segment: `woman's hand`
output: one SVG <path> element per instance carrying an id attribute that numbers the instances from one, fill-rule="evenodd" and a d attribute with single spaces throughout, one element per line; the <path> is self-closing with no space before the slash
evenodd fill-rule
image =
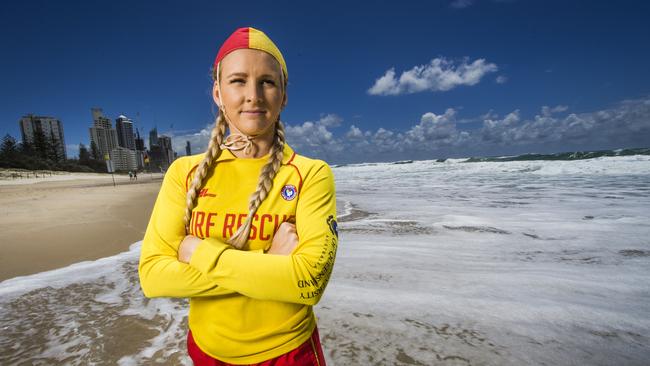
<path id="1" fill-rule="evenodd" d="M 267 252 L 268 254 L 285 255 L 289 255 L 294 250 L 298 243 L 298 238 L 295 224 L 288 222 L 283 222 L 279 227 L 273 238 L 271 246 Z"/>
<path id="2" fill-rule="evenodd" d="M 178 251 L 178 261 L 189 264 L 191 257 L 195 250 L 197 246 L 201 243 L 202 239 L 199 238 L 192 235 L 187 235 L 183 240 L 180 245 Z"/>

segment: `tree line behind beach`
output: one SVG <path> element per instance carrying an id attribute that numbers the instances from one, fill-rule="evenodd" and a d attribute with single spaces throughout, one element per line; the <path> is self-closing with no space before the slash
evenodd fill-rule
<path id="1" fill-rule="evenodd" d="M 59 146 L 57 141 L 45 138 L 42 132 L 36 131 L 33 143 L 25 142 L 17 142 L 15 138 L 8 134 L 4 136 L 0 150 L 0 167 L 5 168 L 12 168 L 32 170 L 48 170 L 78 172 L 92 172 L 107 173 L 106 163 L 98 157 L 97 149 L 92 146 L 91 151 L 83 144 L 79 145 L 79 159 L 63 159 L 58 153 Z"/>

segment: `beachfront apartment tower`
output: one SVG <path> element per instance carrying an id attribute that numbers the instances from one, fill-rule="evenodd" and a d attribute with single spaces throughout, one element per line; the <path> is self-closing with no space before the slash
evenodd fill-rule
<path id="1" fill-rule="evenodd" d="M 172 146 L 172 142 L 171 137 L 160 135 L 158 141 L 159 139 L 159 145 L 163 151 L 163 155 L 166 159 L 167 163 L 170 164 L 175 160 L 175 157 L 174 152 Z"/>
<path id="2" fill-rule="evenodd" d="M 136 151 L 122 147 L 117 147 L 111 151 L 111 160 L 113 163 L 115 171 L 132 171 L 138 169 Z"/>
<path id="3" fill-rule="evenodd" d="M 136 129 L 136 135 L 135 142 L 136 150 L 139 151 L 145 151 L 144 141 L 139 134 L 139 130 L 137 129 Z"/>
<path id="4" fill-rule="evenodd" d="M 92 108 L 91 110 L 93 118 L 93 127 L 90 128 L 90 136 L 91 144 L 95 142 L 99 155 L 100 159 L 105 160 L 107 154 L 110 158 L 113 149 L 119 146 L 118 143 L 117 133 L 115 129 L 113 129 L 110 119 L 104 116 L 101 108 Z"/>
<path id="5" fill-rule="evenodd" d="M 58 161 L 64 161 L 67 157 L 65 145 L 63 126 L 60 120 L 54 117 L 38 116 L 31 114 L 22 117 L 19 122 L 23 144 L 35 145 L 36 140 L 35 136 L 42 133 L 42 134 L 48 144 L 54 147 L 55 155 L 51 157 Z"/>
<path id="6" fill-rule="evenodd" d="M 123 115 L 119 115 L 116 120 L 116 129 L 118 138 L 118 142 L 119 146 L 132 150 L 136 150 L 133 128 L 133 123 L 130 119 Z"/>
<path id="7" fill-rule="evenodd" d="M 97 128 L 112 129 L 112 125 L 110 119 L 106 118 L 103 114 L 103 110 L 100 108 L 91 108 L 91 111 L 93 119 L 93 126 Z"/>
<path id="8" fill-rule="evenodd" d="M 144 157 L 145 153 L 144 140 L 140 137 L 138 129 L 136 127 L 136 136 L 135 140 L 136 154 L 136 158 L 138 169 L 143 169 L 145 166 Z"/>
<path id="9" fill-rule="evenodd" d="M 155 128 L 151 130 L 149 134 L 149 149 L 152 149 L 153 146 L 157 146 L 159 142 L 158 139 L 157 128 Z"/>
<path id="10" fill-rule="evenodd" d="M 150 162 L 150 168 L 157 171 L 165 171 L 171 164 L 174 160 L 176 156 L 172 148 L 172 142 L 171 138 L 167 136 L 162 135 L 157 137 L 158 143 L 153 145 L 149 150 Z"/>

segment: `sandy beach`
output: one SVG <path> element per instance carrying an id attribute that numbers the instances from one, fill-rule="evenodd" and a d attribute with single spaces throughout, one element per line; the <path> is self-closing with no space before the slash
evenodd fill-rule
<path id="1" fill-rule="evenodd" d="M 58 268 L 82 261 L 99 259 L 128 250 L 130 244 L 142 239 L 162 180 L 161 174 L 142 174 L 137 181 L 130 181 L 128 176 L 116 175 L 114 187 L 112 176 L 104 174 L 80 174 L 68 173 L 42 178 L 30 178 L 0 181 L 0 249 L 0 281 L 18 276 L 27 275 Z"/>

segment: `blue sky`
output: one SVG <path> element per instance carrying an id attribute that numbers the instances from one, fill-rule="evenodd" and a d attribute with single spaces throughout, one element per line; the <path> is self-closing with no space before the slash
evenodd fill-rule
<path id="1" fill-rule="evenodd" d="M 253 26 L 265 31 L 283 51 L 290 72 L 289 103 L 281 117 L 287 126 L 288 142 L 300 153 L 334 163 L 547 152 L 650 146 L 650 46 L 650 4 L 644 1 L 594 1 L 474 0 L 375 2 L 240 2 L 186 1 L 25 1 L 0 4 L 0 38 L 3 50 L 0 59 L 0 133 L 20 138 L 18 119 L 28 113 L 58 117 L 63 122 L 69 155 L 76 155 L 76 145 L 89 142 L 88 128 L 92 125 L 90 107 L 101 107 L 113 121 L 121 113 L 134 119 L 142 134 L 157 125 L 159 132 L 172 135 L 179 154 L 184 154 L 185 140 L 191 140 L 195 152 L 205 147 L 216 109 L 210 96 L 209 69 L 220 44 L 236 27 Z"/>

